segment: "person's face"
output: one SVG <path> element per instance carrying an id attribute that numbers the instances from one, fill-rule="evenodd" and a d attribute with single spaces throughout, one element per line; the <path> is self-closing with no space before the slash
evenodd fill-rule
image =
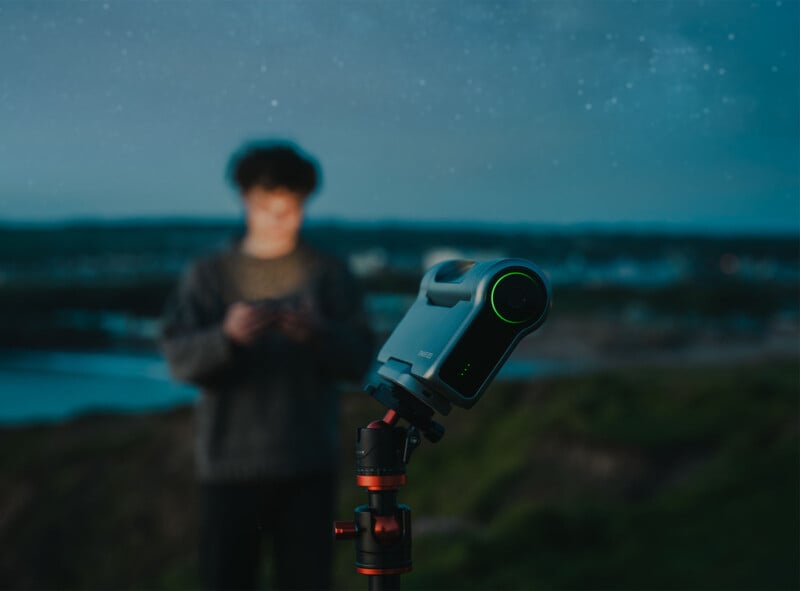
<path id="1" fill-rule="evenodd" d="M 255 185 L 243 195 L 248 221 L 248 227 L 254 230 L 277 240 L 289 240 L 297 237 L 302 224 L 304 195 L 284 188 L 266 189 Z"/>

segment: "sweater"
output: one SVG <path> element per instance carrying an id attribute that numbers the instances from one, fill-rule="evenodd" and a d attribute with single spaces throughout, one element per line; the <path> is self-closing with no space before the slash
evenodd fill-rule
<path id="1" fill-rule="evenodd" d="M 300 241 L 291 253 L 274 259 L 260 259 L 241 252 L 238 243 L 197 260 L 187 269 L 163 314 L 160 343 L 174 378 L 200 387 L 200 394 L 195 406 L 195 458 L 199 478 L 207 482 L 280 477 L 335 469 L 338 453 L 339 381 L 363 379 L 372 359 L 375 345 L 363 309 L 363 293 L 345 263 Z M 222 325 L 228 306 L 237 301 L 253 302 L 264 299 L 294 298 L 311 306 L 319 320 L 315 334 L 302 344 L 293 341 L 272 327 L 258 341 L 245 347 L 232 343 L 223 332 Z"/>

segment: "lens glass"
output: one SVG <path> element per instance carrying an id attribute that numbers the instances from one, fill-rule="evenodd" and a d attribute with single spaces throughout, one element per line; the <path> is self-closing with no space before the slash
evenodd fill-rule
<path id="1" fill-rule="evenodd" d="M 528 273 L 520 271 L 512 271 L 504 274 L 496 281 L 491 289 L 491 304 L 496 314 L 504 321 L 514 324 L 529 322 L 537 319 L 543 314 L 546 301 L 546 295 L 544 287 L 538 280 Z"/>

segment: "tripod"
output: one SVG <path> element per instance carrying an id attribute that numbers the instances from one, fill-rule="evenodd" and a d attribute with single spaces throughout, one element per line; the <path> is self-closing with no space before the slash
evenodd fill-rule
<path id="1" fill-rule="evenodd" d="M 368 504 L 356 507 L 353 521 L 334 521 L 334 536 L 336 540 L 356 539 L 356 571 L 367 576 L 369 591 L 400 590 L 400 575 L 411 571 L 411 511 L 408 506 L 397 502 L 398 489 L 406 483 L 406 466 L 413 451 L 421 442 L 420 429 L 430 441 L 438 441 L 444 434 L 443 426 L 430 419 L 431 413 L 409 401 L 402 401 L 402 393 L 391 386 L 383 385 L 374 388 L 368 388 L 368 392 L 391 407 L 382 419 L 374 421 L 357 431 L 356 450 L 356 483 L 367 490 Z M 397 426 L 401 413 L 411 424 L 407 427 Z"/>

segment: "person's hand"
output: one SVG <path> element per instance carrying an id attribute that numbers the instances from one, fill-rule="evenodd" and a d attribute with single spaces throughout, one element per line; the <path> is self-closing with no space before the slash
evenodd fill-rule
<path id="1" fill-rule="evenodd" d="M 277 319 L 277 324 L 279 329 L 286 337 L 295 342 L 300 343 L 305 343 L 311 341 L 319 329 L 319 321 L 315 315 L 304 312 L 296 312 L 292 311 L 282 313 Z"/>
<path id="2" fill-rule="evenodd" d="M 228 307 L 223 323 L 223 332 L 232 342 L 242 345 L 248 345 L 254 342 L 268 327 L 274 320 L 273 314 L 263 308 L 242 302 L 237 302 Z"/>

